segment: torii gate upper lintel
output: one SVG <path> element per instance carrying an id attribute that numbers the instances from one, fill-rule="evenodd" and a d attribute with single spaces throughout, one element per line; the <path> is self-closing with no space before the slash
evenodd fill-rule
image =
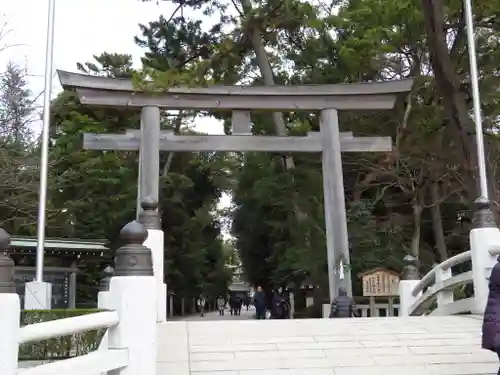
<path id="1" fill-rule="evenodd" d="M 349 264 L 349 251 L 342 168 L 341 152 L 384 152 L 391 150 L 392 144 L 390 137 L 355 137 L 350 133 L 339 133 L 337 110 L 380 110 L 393 108 L 397 95 L 410 91 L 413 79 L 373 83 L 319 85 L 273 86 L 216 86 L 199 88 L 181 87 L 170 88 L 164 92 L 147 93 L 135 88 L 131 80 L 94 76 L 58 71 L 62 87 L 76 89 L 82 104 L 118 107 L 141 107 L 141 131 L 130 130 L 125 134 L 84 134 L 84 145 L 85 149 L 104 150 L 140 150 L 140 169 L 138 202 L 149 196 L 158 200 L 159 178 L 159 152 L 163 150 L 174 151 L 272 151 L 295 152 L 322 152 L 322 162 L 329 285 L 330 299 L 334 298 L 342 281 L 352 296 L 351 279 L 349 268 L 344 274 L 344 280 L 339 280 L 338 273 L 334 272 L 336 259 L 342 257 Z M 233 110 L 233 135 L 228 136 L 200 135 L 175 135 L 171 132 L 160 130 L 160 109 L 215 109 Z M 251 136 L 250 110 L 291 111 L 320 111 L 320 133 L 311 133 L 304 137 Z"/>
<path id="2" fill-rule="evenodd" d="M 148 93 L 134 88 L 132 81 L 127 79 L 100 77 L 61 71 L 57 71 L 62 87 L 76 89 L 82 104 L 102 106 L 118 106 L 145 107 L 152 106 L 167 109 L 208 109 L 294 111 L 301 110 L 309 110 L 313 111 L 332 108 L 339 110 L 369 110 L 392 109 L 397 95 L 409 91 L 412 85 L 412 79 L 374 83 L 279 86 L 214 86 L 197 88 L 185 87 L 173 87 L 161 92 Z"/>

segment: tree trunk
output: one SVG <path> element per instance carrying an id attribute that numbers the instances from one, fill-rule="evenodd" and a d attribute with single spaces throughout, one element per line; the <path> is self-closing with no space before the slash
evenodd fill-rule
<path id="1" fill-rule="evenodd" d="M 413 219 L 414 223 L 413 227 L 413 231 L 410 250 L 412 255 L 417 258 L 419 258 L 420 243 L 421 231 L 421 217 L 424 207 L 419 193 L 417 190 L 413 203 Z"/>
<path id="2" fill-rule="evenodd" d="M 456 68 L 450 54 L 445 33 L 444 18 L 444 9 L 442 0 L 422 0 L 422 5 L 424 16 L 429 55 L 437 86 L 442 96 L 445 110 L 448 122 L 454 130 L 459 136 L 459 147 L 461 147 L 463 154 L 463 166 L 468 175 L 467 182 L 467 195 L 472 202 L 476 196 L 476 186 L 475 169 L 477 165 L 475 142 L 472 124 L 464 94 L 460 90 L 460 81 L 456 72 Z"/>
<path id="3" fill-rule="evenodd" d="M 439 261 L 441 262 L 445 261 L 448 257 L 446 244 L 444 235 L 443 224 L 440 207 L 439 182 L 434 180 L 430 183 L 431 207 L 431 212 L 433 232 L 434 233 L 436 249 L 439 257 Z"/>
<path id="4" fill-rule="evenodd" d="M 275 84 L 274 75 L 271 66 L 269 58 L 265 49 L 264 42 L 263 44 L 261 31 L 256 24 L 253 24 L 250 31 L 251 35 L 251 40 L 254 51 L 256 55 L 258 65 L 266 86 L 274 86 Z M 279 136 L 283 136 L 287 135 L 287 131 L 283 114 L 279 112 L 273 112 L 272 116 L 275 127 L 275 133 Z M 251 2 L 248 0 L 240 0 L 246 17 L 251 17 L 252 12 L 253 10 Z M 293 169 L 295 166 L 293 159 L 290 155 L 284 156 L 284 165 L 285 169 Z"/>

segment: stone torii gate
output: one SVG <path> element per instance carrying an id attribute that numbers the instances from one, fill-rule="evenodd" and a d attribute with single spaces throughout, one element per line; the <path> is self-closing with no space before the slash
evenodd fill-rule
<path id="1" fill-rule="evenodd" d="M 391 152 L 392 142 L 390 137 L 354 137 L 351 132 L 339 133 L 337 110 L 381 110 L 393 108 L 396 96 L 411 90 L 412 80 L 371 83 L 328 85 L 274 86 L 216 86 L 201 88 L 175 87 L 162 92 L 148 93 L 134 87 L 131 80 L 101 77 L 58 71 L 60 81 L 63 88 L 75 88 L 82 104 L 115 107 L 141 107 L 141 130 L 130 130 L 123 134 L 84 134 L 84 149 L 107 150 L 140 151 L 139 195 L 137 200 L 142 201 L 146 198 L 158 201 L 159 189 L 159 151 L 254 151 L 277 152 L 322 152 L 322 162 L 329 287 L 330 300 L 335 297 L 340 283 L 339 274 L 343 274 L 348 293 L 352 296 L 350 268 L 346 267 L 344 272 L 336 272 L 336 260 L 343 259 L 348 265 L 349 253 L 342 167 L 341 152 Z M 217 109 L 233 111 L 232 120 L 233 135 L 175 135 L 172 131 L 160 131 L 160 109 Z M 250 110 L 289 111 L 320 111 L 320 132 L 312 132 L 302 137 L 266 136 L 251 136 Z M 163 248 L 153 251 L 153 261 L 163 263 Z M 163 284 L 163 274 L 156 274 Z"/>

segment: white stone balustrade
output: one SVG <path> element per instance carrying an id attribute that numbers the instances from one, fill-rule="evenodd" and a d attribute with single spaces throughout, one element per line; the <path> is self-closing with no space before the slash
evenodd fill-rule
<path id="1" fill-rule="evenodd" d="M 109 370 L 115 375 L 156 375 L 157 279 L 153 276 L 151 250 L 141 245 L 148 234 L 146 228 L 138 222 L 133 222 L 126 225 L 121 233 L 126 245 L 117 250 L 117 273 L 110 281 L 109 290 L 102 290 L 99 294 L 99 308 L 107 310 L 85 315 L 23 326 L 20 326 L 20 300 L 13 283 L 14 263 L 3 253 L 10 240 L 5 231 L 0 231 L 0 375 L 57 375 L 61 374 L 84 375 L 106 374 Z M 20 369 L 18 362 L 18 352 L 20 344 L 32 342 L 94 330 L 107 327 L 105 338 L 97 351 L 81 356 Z"/>
<path id="2" fill-rule="evenodd" d="M 474 217 L 474 223 L 470 235 L 470 242 L 471 250 L 454 256 L 435 266 L 420 279 L 415 277 L 410 280 L 403 277 L 399 285 L 401 312 L 401 316 L 429 314 L 434 315 L 453 315 L 461 313 L 471 313 L 481 315 L 484 311 L 488 295 L 488 280 L 492 267 L 497 263 L 497 258 L 500 254 L 500 231 L 497 226 L 488 202 L 479 199 L 476 203 L 477 211 Z M 456 300 L 454 293 L 456 288 L 468 284 L 473 284 L 474 296 Z M 452 275 L 452 267 L 471 261 L 472 270 Z"/>

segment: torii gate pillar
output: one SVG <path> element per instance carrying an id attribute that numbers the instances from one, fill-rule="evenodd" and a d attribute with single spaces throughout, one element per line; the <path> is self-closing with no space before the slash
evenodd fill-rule
<path id="1" fill-rule="evenodd" d="M 141 123 L 140 128 L 141 136 L 139 156 L 137 206 L 136 210 L 138 219 L 141 210 L 142 212 L 141 203 L 146 199 L 151 199 L 159 203 L 159 179 L 160 161 L 159 157 L 160 151 L 159 147 L 160 131 L 160 111 L 158 107 L 141 107 Z"/>
<path id="2" fill-rule="evenodd" d="M 341 270 L 337 270 L 337 258 L 341 259 L 349 265 L 349 249 L 345 203 L 340 136 L 337 110 L 333 109 L 326 109 L 321 111 L 320 120 L 320 129 L 322 137 L 323 146 L 322 159 L 322 168 L 324 196 L 324 205 L 325 225 L 327 248 L 327 255 L 329 290 L 330 302 L 334 299 L 338 292 L 340 286 L 345 287 L 349 296 L 352 296 L 352 289 L 350 267 Z M 341 275 L 343 275 L 343 280 L 339 280 Z"/>

